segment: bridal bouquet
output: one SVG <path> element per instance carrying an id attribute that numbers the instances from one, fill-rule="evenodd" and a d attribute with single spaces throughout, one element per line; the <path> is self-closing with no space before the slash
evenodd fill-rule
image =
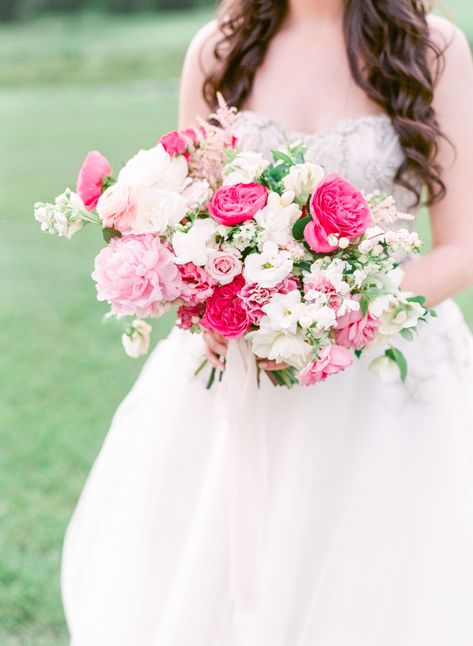
<path id="1" fill-rule="evenodd" d="M 366 196 L 337 174 L 325 174 L 322 167 L 305 159 L 302 144 L 272 152 L 272 162 L 257 152 L 242 149 L 231 128 L 237 113 L 220 98 L 218 111 L 194 128 L 167 133 L 152 149 L 139 151 L 113 179 L 110 163 L 97 151 L 90 152 L 80 170 L 76 192 L 68 189 L 51 204 L 35 203 L 35 215 L 43 231 L 70 238 L 87 223 L 95 223 L 102 229 L 106 245 L 97 256 L 92 277 L 96 283 L 97 298 L 110 304 L 110 315 L 124 322 L 123 345 L 132 357 L 148 351 L 150 326 L 145 320 L 162 316 L 172 305 L 177 307 L 177 326 L 190 331 L 214 330 L 227 339 L 247 339 L 255 356 L 286 363 L 288 368 L 270 373 L 276 385 L 313 384 L 349 367 L 366 347 L 379 347 L 382 353 L 369 366 L 384 379 L 406 378 L 408 364 L 394 342 L 399 335 L 411 341 L 419 322 L 436 313 L 425 307 L 423 297 L 401 290 L 403 272 L 399 262 L 422 247 L 418 235 L 398 226 L 398 221 L 413 217 L 397 211 L 393 198 L 377 193 Z M 209 385 L 216 376 L 212 369 Z"/>

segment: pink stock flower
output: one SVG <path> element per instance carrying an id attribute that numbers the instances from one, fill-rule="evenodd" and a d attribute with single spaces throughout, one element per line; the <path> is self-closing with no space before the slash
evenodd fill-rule
<path id="1" fill-rule="evenodd" d="M 176 325 L 181 329 L 186 330 L 190 330 L 194 325 L 198 325 L 205 311 L 205 305 L 201 303 L 193 306 L 183 305 L 178 308 L 177 312 L 177 316 Z"/>
<path id="2" fill-rule="evenodd" d="M 177 266 L 182 278 L 181 298 L 186 302 L 186 305 L 194 306 L 203 302 L 213 294 L 215 282 L 209 275 L 205 269 L 191 262 Z"/>
<path id="3" fill-rule="evenodd" d="M 337 326 L 335 330 L 335 339 L 337 343 L 348 348 L 360 349 L 375 338 L 378 329 L 381 324 L 381 319 L 373 316 L 369 312 L 363 317 L 361 310 L 347 312 L 337 320 Z"/>
<path id="4" fill-rule="evenodd" d="M 353 363 L 353 355 L 347 348 L 337 345 L 327 345 L 320 353 L 320 359 L 317 359 L 301 370 L 297 375 L 299 383 L 304 386 L 309 386 L 325 380 L 330 376 L 346 369 Z"/>
<path id="5" fill-rule="evenodd" d="M 326 278 L 322 276 L 312 276 L 304 284 L 304 291 L 306 295 L 311 290 L 322 292 L 328 295 L 328 305 L 334 309 L 338 309 L 342 302 L 342 297 L 338 294 L 334 285 Z"/>
<path id="6" fill-rule="evenodd" d="M 311 249 L 318 253 L 325 253 L 333 251 L 339 247 L 329 244 L 328 238 L 332 233 L 350 239 L 360 236 L 369 225 L 371 217 L 368 205 L 361 192 L 336 174 L 328 174 L 318 186 L 313 195 L 310 202 L 310 208 L 312 220 L 304 229 L 304 236 Z"/>
<path id="7" fill-rule="evenodd" d="M 103 222 L 103 227 L 113 228 L 123 233 L 130 229 L 136 218 L 138 209 L 137 206 L 137 197 L 135 188 L 123 183 L 118 182 L 109 187 L 100 197 L 97 203 L 97 211 Z"/>
<path id="8" fill-rule="evenodd" d="M 208 206 L 209 214 L 219 223 L 226 226 L 232 226 L 243 222 L 252 219 L 257 211 L 263 208 L 267 202 L 268 192 L 267 188 L 255 182 L 249 183 L 238 183 L 233 185 L 220 187 L 214 194 Z"/>
<path id="9" fill-rule="evenodd" d="M 152 234 L 133 235 L 112 239 L 107 247 L 101 250 L 95 261 L 95 269 L 91 276 L 96 282 L 98 300 L 110 302 L 114 314 L 135 315 L 143 318 L 157 315 L 163 303 L 173 301 L 181 294 L 182 280 L 171 252 L 162 245 L 158 237 Z"/>
<path id="10" fill-rule="evenodd" d="M 112 169 L 107 159 L 99 151 L 90 151 L 87 155 L 80 169 L 77 181 L 76 191 L 83 201 L 88 211 L 92 211 L 96 206 L 103 189 L 103 183 L 106 177 L 111 175 Z"/>
<path id="11" fill-rule="evenodd" d="M 244 284 L 244 279 L 240 274 L 230 284 L 215 288 L 213 295 L 206 301 L 206 311 L 201 323 L 204 327 L 217 332 L 227 339 L 237 338 L 243 336 L 247 331 L 251 324 L 250 316 L 242 306 L 239 294 Z"/>
<path id="12" fill-rule="evenodd" d="M 242 288 L 239 295 L 241 300 L 242 306 L 247 312 L 252 324 L 258 325 L 265 314 L 261 308 L 270 301 L 272 295 L 276 293 L 286 294 L 289 292 L 299 288 L 299 281 L 295 276 L 289 275 L 280 283 L 274 287 L 270 288 L 266 288 L 262 287 L 256 283 L 249 284 L 245 284 Z"/>

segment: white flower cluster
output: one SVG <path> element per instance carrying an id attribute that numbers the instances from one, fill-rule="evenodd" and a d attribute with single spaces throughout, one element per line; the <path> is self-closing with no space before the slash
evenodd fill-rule
<path id="1" fill-rule="evenodd" d="M 84 204 L 81 198 L 74 192 L 71 189 L 67 188 L 64 193 L 55 198 L 55 204 L 39 202 L 35 203 L 34 208 L 34 217 L 40 223 L 42 231 L 61 237 L 65 237 L 69 239 L 84 226 L 84 220 L 89 218 Z"/>

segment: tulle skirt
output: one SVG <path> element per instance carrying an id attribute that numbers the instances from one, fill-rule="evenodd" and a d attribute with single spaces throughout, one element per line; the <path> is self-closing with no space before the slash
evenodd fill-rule
<path id="1" fill-rule="evenodd" d="M 367 371 L 368 354 L 350 369 L 312 388 L 276 389 L 263 374 L 259 388 L 241 343 L 231 342 L 226 378 L 206 391 L 204 375 L 193 376 L 202 356 L 202 338 L 175 329 L 151 354 L 133 388 L 118 408 L 69 525 L 63 550 L 62 595 L 73 646 L 471 646 L 473 642 L 473 339 L 455 302 L 447 299 L 437 309 L 439 317 L 423 327 L 415 343 L 399 343 L 410 362 L 407 383 L 384 384 Z"/>

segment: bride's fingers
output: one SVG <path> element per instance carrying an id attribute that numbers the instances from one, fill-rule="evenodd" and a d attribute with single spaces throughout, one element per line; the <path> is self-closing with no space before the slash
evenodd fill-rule
<path id="1" fill-rule="evenodd" d="M 278 363 L 274 361 L 266 360 L 261 360 L 258 362 L 260 367 L 264 370 L 269 371 L 273 371 L 284 370 L 288 368 L 288 365 L 285 363 Z"/>
<path id="2" fill-rule="evenodd" d="M 224 364 L 213 351 L 212 351 L 208 345 L 206 345 L 205 350 L 206 355 L 211 365 L 215 368 L 223 371 L 225 369 L 225 365 Z"/>
<path id="3" fill-rule="evenodd" d="M 217 337 L 210 333 L 205 333 L 204 336 L 205 341 L 208 347 L 216 354 L 225 356 L 227 352 L 227 344 L 223 338 L 223 342 Z"/>

